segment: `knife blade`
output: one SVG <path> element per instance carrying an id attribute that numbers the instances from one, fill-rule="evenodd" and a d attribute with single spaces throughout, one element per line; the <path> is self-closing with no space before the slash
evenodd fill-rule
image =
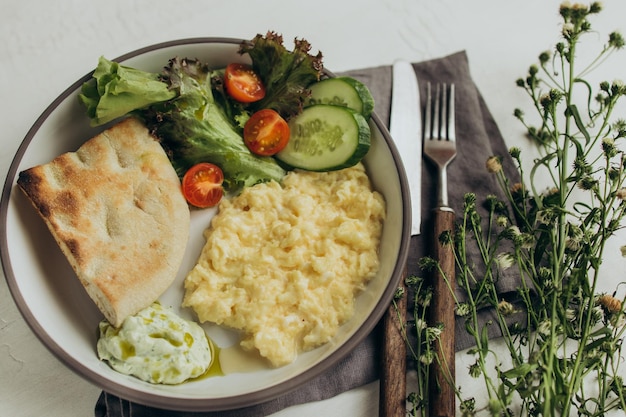
<path id="1" fill-rule="evenodd" d="M 411 235 L 420 235 L 421 221 L 421 185 L 422 149 L 421 103 L 420 102 L 418 81 L 412 64 L 406 61 L 395 61 L 392 70 L 392 77 L 393 81 L 391 103 L 390 134 L 399 151 L 409 184 L 412 212 L 412 224 Z"/>
<path id="2" fill-rule="evenodd" d="M 399 152 L 408 178 L 412 211 L 412 224 L 411 235 L 419 235 L 421 226 L 421 175 L 422 155 L 421 110 L 417 78 L 412 65 L 408 61 L 399 60 L 394 63 L 392 70 L 392 93 L 391 102 L 390 133 Z M 390 305 L 383 318 L 383 345 L 381 362 L 380 379 L 379 413 L 380 417 L 404 417 L 406 413 L 406 343 L 402 331 L 406 318 L 407 295 L 395 301 L 396 305 Z M 406 291 L 404 282 L 407 272 L 406 265 L 400 285 Z"/>

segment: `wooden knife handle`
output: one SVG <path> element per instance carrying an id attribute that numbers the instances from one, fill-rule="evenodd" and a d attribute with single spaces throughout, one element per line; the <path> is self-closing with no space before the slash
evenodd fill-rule
<path id="1" fill-rule="evenodd" d="M 433 294 L 430 309 L 430 321 L 432 326 L 442 322 L 443 326 L 438 345 L 434 345 L 437 358 L 433 360 L 430 372 L 430 396 L 429 401 L 430 417 L 453 417 L 455 413 L 455 338 L 455 303 L 452 291 L 455 287 L 455 264 L 453 244 L 442 244 L 439 237 L 445 232 L 454 233 L 455 219 L 455 214 L 453 210 L 447 207 L 436 208 L 434 215 L 434 234 L 433 238 L 434 258 L 439 261 L 441 268 L 447 279 L 443 277 L 439 271 L 435 270 L 432 276 Z"/>
<path id="2" fill-rule="evenodd" d="M 382 319 L 383 341 L 380 375 L 379 417 L 406 417 L 406 343 L 401 328 L 406 321 L 406 314 L 407 296 L 405 287 L 405 295 L 396 301 L 397 309 L 391 303 Z M 405 268 L 400 285 L 404 288 L 404 283 L 407 272 Z"/>

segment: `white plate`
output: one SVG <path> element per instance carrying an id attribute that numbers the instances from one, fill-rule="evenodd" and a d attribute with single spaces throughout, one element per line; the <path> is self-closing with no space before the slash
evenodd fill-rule
<path id="1" fill-rule="evenodd" d="M 358 296 L 355 315 L 328 344 L 299 356 L 295 362 L 285 367 L 207 378 L 174 386 L 154 385 L 113 371 L 106 363 L 99 361 L 95 350 L 98 324 L 104 318 L 86 293 L 43 222 L 15 184 L 18 172 L 36 165 L 48 162 L 59 154 L 76 149 L 100 130 L 91 128 L 77 97 L 81 85 L 90 78 L 90 73 L 73 84 L 48 107 L 31 128 L 18 150 L 8 173 L 0 203 L 0 222 L 3 232 L 0 246 L 2 263 L 9 288 L 18 307 L 28 324 L 41 341 L 59 360 L 91 382 L 113 394 L 151 406 L 193 411 L 208 411 L 238 408 L 266 401 L 289 391 L 327 370 L 348 353 L 375 327 L 391 300 L 407 258 L 410 235 L 410 206 L 407 182 L 399 156 L 387 131 L 376 115 L 372 116 L 372 146 L 364 161 L 375 189 L 385 196 L 388 214 L 384 227 L 380 250 L 381 269 L 364 292 Z M 236 52 L 242 40 L 222 38 L 193 38 L 153 45 L 127 54 L 117 59 L 127 65 L 148 71 L 159 72 L 173 56 L 197 58 L 217 68 L 233 61 L 246 61 Z M 183 293 L 182 284 L 185 275 L 193 267 L 204 244 L 202 233 L 215 211 L 193 211 L 189 246 L 176 281 L 161 298 L 162 304 L 173 307 L 180 315 L 189 318 L 189 312 L 179 308 Z M 219 345 L 226 346 L 236 342 L 236 334 L 214 326 L 205 326 L 207 332 Z"/>

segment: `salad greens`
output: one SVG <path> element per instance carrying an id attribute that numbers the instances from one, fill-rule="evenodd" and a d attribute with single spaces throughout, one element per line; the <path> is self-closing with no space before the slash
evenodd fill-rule
<path id="1" fill-rule="evenodd" d="M 282 45 L 282 37 L 270 31 L 265 36 L 258 35 L 252 40 L 240 44 L 239 54 L 248 54 L 252 59 L 252 66 L 266 85 L 266 98 L 259 102 L 247 104 L 238 103 L 229 98 L 224 90 L 222 69 L 213 69 L 195 59 L 173 57 L 161 73 L 157 74 L 132 68 L 101 58 L 92 78 L 83 85 L 78 99 L 85 107 L 94 127 L 122 117 L 130 115 L 140 118 L 160 141 L 180 177 L 193 165 L 200 162 L 213 162 L 223 170 L 225 178 L 224 187 L 228 192 L 269 180 L 280 181 L 286 172 L 274 158 L 255 155 L 245 146 L 241 134 L 244 123 L 255 110 L 271 107 L 287 119 L 300 113 L 310 91 L 307 86 L 320 79 L 323 70 L 321 55 L 309 56 L 310 45 L 305 40 L 295 40 L 295 49 L 291 53 Z"/>
<path id="2" fill-rule="evenodd" d="M 270 32 L 265 37 L 258 35 L 249 43 L 244 42 L 240 48 L 240 53 L 247 53 L 252 59 L 253 70 L 258 74 L 265 84 L 266 92 L 265 98 L 253 104 L 255 110 L 270 108 L 276 111 L 287 120 L 301 112 L 303 107 L 304 101 L 310 94 L 308 87 L 313 83 L 320 80 L 323 68 L 321 52 L 314 56 L 308 54 L 312 46 L 305 40 L 295 40 L 295 49 L 290 53 L 283 45 L 283 40 L 280 35 Z"/>
<path id="3" fill-rule="evenodd" d="M 159 74 L 148 73 L 124 66 L 101 57 L 91 79 L 82 86 L 79 99 L 85 106 L 92 125 L 96 126 L 104 124 L 137 109 L 145 107 L 151 104 L 175 98 L 176 93 L 160 80 Z"/>
<path id="4" fill-rule="evenodd" d="M 170 85 L 179 92 L 175 99 L 151 106 L 143 111 L 141 115 L 147 125 L 153 127 L 155 133 L 168 154 L 176 170 L 181 176 L 192 166 L 200 162 L 210 162 L 219 166 L 224 173 L 224 185 L 226 189 L 236 189 L 272 179 L 279 181 L 285 175 L 285 171 L 274 158 L 257 156 L 247 148 L 235 123 L 227 117 L 222 107 L 215 102 L 211 86 L 211 69 L 197 60 L 173 58 L 164 70 L 164 74 Z"/>

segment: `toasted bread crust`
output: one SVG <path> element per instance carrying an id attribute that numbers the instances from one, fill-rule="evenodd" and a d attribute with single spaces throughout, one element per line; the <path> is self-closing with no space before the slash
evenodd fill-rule
<path id="1" fill-rule="evenodd" d="M 183 257 L 189 234 L 189 208 L 181 192 L 179 179 L 161 146 L 149 133 L 145 126 L 135 119 L 130 117 L 89 140 L 76 151 L 63 154 L 46 164 L 31 168 L 20 173 L 17 182 L 47 225 L 84 287 L 110 323 L 117 327 L 129 316 L 152 303 L 166 290 L 175 278 Z"/>

